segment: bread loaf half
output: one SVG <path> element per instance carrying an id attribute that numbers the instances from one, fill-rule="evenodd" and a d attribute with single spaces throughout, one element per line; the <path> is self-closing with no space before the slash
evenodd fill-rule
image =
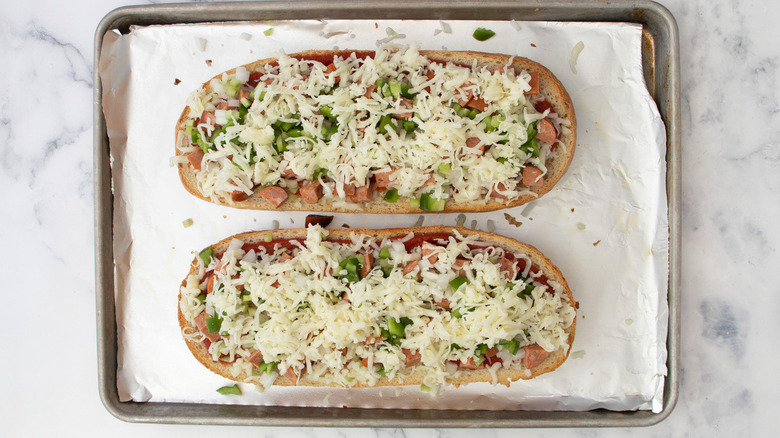
<path id="1" fill-rule="evenodd" d="M 215 373 L 237 381 L 282 385 L 361 387 L 400 385 L 423 385 L 431 387 L 479 382 L 507 385 L 519 379 L 529 379 L 556 369 L 567 359 L 575 334 L 577 304 L 567 283 L 556 266 L 534 247 L 499 235 L 462 228 L 440 226 L 405 229 L 325 229 L 315 226 L 304 229 L 249 232 L 230 237 L 203 250 L 194 260 L 179 294 L 179 320 L 185 341 L 197 360 Z"/>
<path id="2" fill-rule="evenodd" d="M 524 204 L 548 192 L 562 178 L 572 160 L 576 144 L 576 119 L 572 101 L 560 81 L 545 67 L 524 57 L 472 52 L 420 51 L 411 48 L 381 48 L 376 51 L 310 51 L 260 60 L 216 76 L 193 93 L 176 126 L 176 154 L 181 181 L 190 193 L 207 201 L 238 208 L 340 212 L 403 213 L 426 211 L 489 211 Z"/>

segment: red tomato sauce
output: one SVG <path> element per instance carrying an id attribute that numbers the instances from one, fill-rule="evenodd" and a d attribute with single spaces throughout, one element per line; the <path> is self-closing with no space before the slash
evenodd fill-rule
<path id="1" fill-rule="evenodd" d="M 337 56 L 343 59 L 349 57 L 354 53 L 358 59 L 374 58 L 375 54 L 375 51 L 365 50 L 341 50 L 320 54 L 292 55 L 293 58 L 300 60 L 316 61 L 326 65 L 331 64 Z"/>
<path id="2" fill-rule="evenodd" d="M 451 235 L 451 234 L 443 232 L 437 233 L 417 233 L 410 239 L 404 242 L 405 249 L 408 252 L 420 246 L 425 242 L 434 243 L 438 240 L 444 240 L 446 243 Z M 392 240 L 398 240 L 402 239 L 407 235 L 403 235 L 389 238 Z"/>
<path id="3" fill-rule="evenodd" d="M 262 241 L 253 243 L 248 243 L 243 245 L 241 249 L 248 253 L 251 250 L 259 251 L 260 248 L 264 248 L 268 253 L 273 252 L 275 247 L 279 246 L 281 248 L 294 248 L 297 246 L 293 243 L 299 243 L 303 246 L 305 246 L 305 243 L 303 239 L 274 239 L 269 242 Z"/>

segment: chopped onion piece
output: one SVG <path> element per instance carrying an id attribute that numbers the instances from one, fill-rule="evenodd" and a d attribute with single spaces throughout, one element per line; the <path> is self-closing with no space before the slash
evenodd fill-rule
<path id="1" fill-rule="evenodd" d="M 236 71 L 235 76 L 238 81 L 242 83 L 242 84 L 247 82 L 249 78 L 249 73 L 247 69 L 245 67 L 241 66 L 236 69 Z"/>

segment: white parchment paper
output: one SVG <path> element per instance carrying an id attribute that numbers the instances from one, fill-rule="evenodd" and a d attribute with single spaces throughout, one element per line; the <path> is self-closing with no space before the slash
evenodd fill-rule
<path id="1" fill-rule="evenodd" d="M 118 390 L 122 401 L 230 403 L 268 405 L 452 409 L 635 410 L 661 411 L 666 358 L 668 239 L 665 181 L 665 134 L 663 122 L 644 84 L 641 61 L 641 26 L 618 23 L 371 21 L 305 21 L 220 25 L 172 25 L 137 28 L 125 36 L 110 32 L 104 39 L 100 63 L 104 111 L 109 133 L 114 201 L 117 324 L 118 328 Z M 214 390 L 230 382 L 208 371 L 192 357 L 181 337 L 176 316 L 178 288 L 196 251 L 232 234 L 250 230 L 302 227 L 306 213 L 252 212 L 211 205 L 186 193 L 169 158 L 174 155 L 174 127 L 190 93 L 218 73 L 253 60 L 309 49 L 373 49 L 388 38 L 399 44 L 417 43 L 421 49 L 470 50 L 526 56 L 550 68 L 572 95 L 578 121 L 578 145 L 570 170 L 550 193 L 528 205 L 497 212 L 466 215 L 465 226 L 496 232 L 536 246 L 560 267 L 580 304 L 572 355 L 560 369 L 532 380 L 513 383 L 511 387 L 471 384 L 458 389 L 449 387 L 435 397 L 412 387 L 362 389 L 270 388 L 263 392 L 242 384 L 243 396 L 221 396 Z M 457 214 L 399 215 L 337 214 L 331 227 L 349 226 L 374 228 L 436 224 L 453 225 L 465 219 Z M 496 36 L 484 43 L 470 37 L 479 25 L 496 31 Z M 193 219 L 193 226 L 183 227 L 185 219 Z"/>

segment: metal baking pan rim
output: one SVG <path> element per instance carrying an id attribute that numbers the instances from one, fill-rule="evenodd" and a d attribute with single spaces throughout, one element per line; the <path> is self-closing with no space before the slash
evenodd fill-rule
<path id="1" fill-rule="evenodd" d="M 287 426 L 374 427 L 482 427 L 501 428 L 524 427 L 625 427 L 653 425 L 667 418 L 676 405 L 679 393 L 681 208 L 680 127 L 679 102 L 679 40 L 676 20 L 666 8 L 652 1 L 618 1 L 607 3 L 584 4 L 576 2 L 487 1 L 477 7 L 470 1 L 397 1 L 366 9 L 351 1 L 334 0 L 314 2 L 274 2 L 199 4 L 168 4 L 122 7 L 109 12 L 97 26 L 94 43 L 94 87 L 93 91 L 95 222 L 96 301 L 99 393 L 104 406 L 113 415 L 122 421 L 154 423 Z M 103 35 L 115 29 L 125 32 L 133 25 L 242 21 L 295 18 L 370 18 L 519 20 L 532 21 L 616 21 L 640 23 L 653 37 L 658 49 L 653 61 L 655 98 L 667 129 L 667 182 L 670 262 L 668 292 L 669 321 L 667 339 L 667 369 L 662 410 L 658 413 L 647 411 L 610 411 L 603 409 L 587 411 L 451 411 L 428 410 L 311 408 L 233 405 L 208 405 L 192 403 L 154 403 L 120 402 L 116 386 L 117 347 L 114 292 L 113 229 L 112 219 L 113 205 L 107 135 L 101 102 L 102 93 L 98 71 Z"/>

